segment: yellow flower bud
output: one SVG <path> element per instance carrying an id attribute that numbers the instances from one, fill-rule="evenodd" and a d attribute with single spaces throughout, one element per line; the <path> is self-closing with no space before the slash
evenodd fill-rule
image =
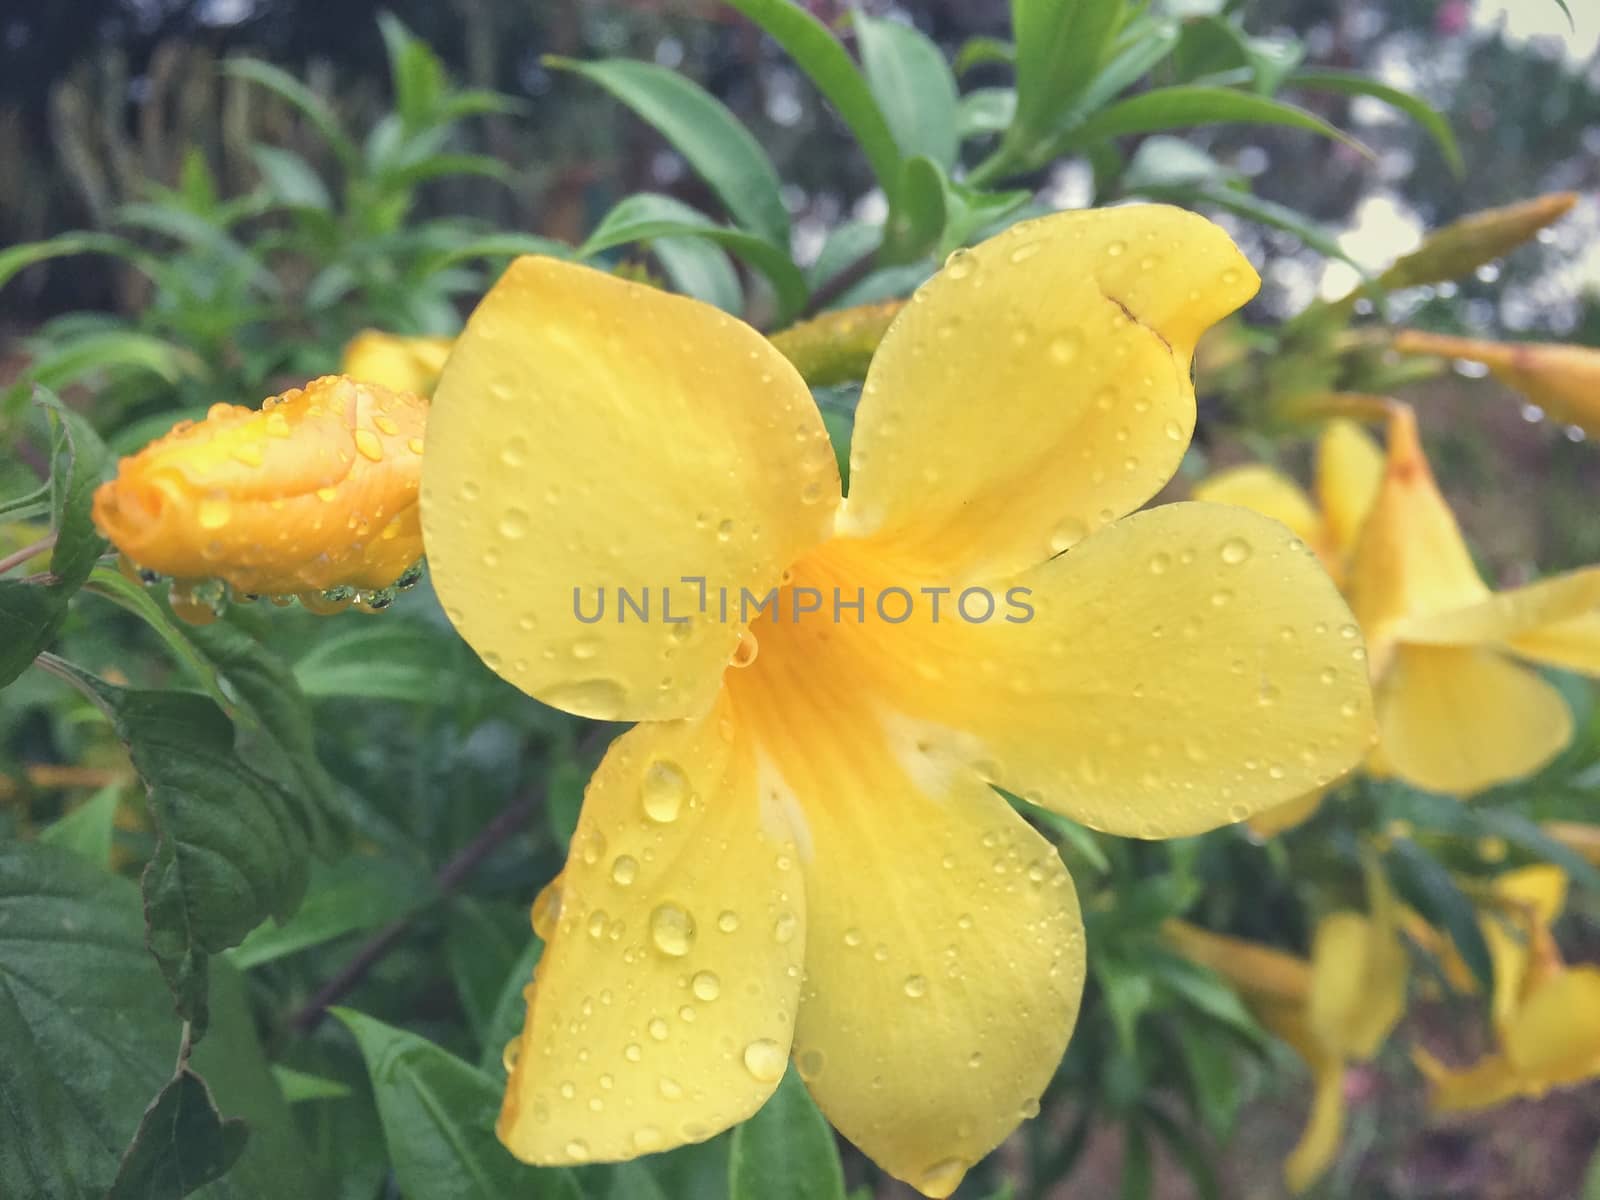
<path id="1" fill-rule="evenodd" d="M 221 580 L 240 592 L 264 594 L 318 593 L 331 588 L 382 589 L 395 583 L 422 555 L 418 497 L 427 404 L 421 397 L 330 375 L 266 401 L 260 410 L 216 404 L 201 423 L 185 422 L 118 465 L 118 475 L 95 493 L 93 515 L 97 527 L 125 556 L 141 567 L 182 581 Z"/>
<path id="2" fill-rule="evenodd" d="M 1402 354 L 1439 356 L 1481 363 L 1500 381 L 1525 395 L 1530 402 L 1545 410 L 1552 420 L 1581 428 L 1592 436 L 1600 436 L 1600 350 L 1583 346 L 1549 343 L 1501 343 L 1404 330 L 1395 335 L 1394 348 Z"/>
<path id="3" fill-rule="evenodd" d="M 1574 192 L 1555 193 L 1507 206 L 1473 213 L 1429 235 L 1416 250 L 1396 261 L 1379 279 L 1380 285 L 1390 290 L 1459 279 L 1515 249 L 1567 213 L 1577 201 Z"/>
<path id="4" fill-rule="evenodd" d="M 426 396 L 431 395 L 454 344 L 454 339 L 446 337 L 411 337 L 388 334 L 377 330 L 365 330 L 350 341 L 344 350 L 339 373 L 353 380 L 378 385 L 397 392 L 411 392 Z"/>
<path id="5" fill-rule="evenodd" d="M 904 301 L 894 300 L 875 304 L 828 312 L 773 334 L 770 340 L 811 386 L 826 386 L 864 379 L 867 366 L 890 325 L 904 306 Z"/>

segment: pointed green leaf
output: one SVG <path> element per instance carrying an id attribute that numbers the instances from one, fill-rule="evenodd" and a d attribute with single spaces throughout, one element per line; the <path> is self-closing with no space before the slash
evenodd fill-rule
<path id="1" fill-rule="evenodd" d="M 660 131 L 717 193 L 740 227 L 788 251 L 789 219 L 782 199 L 778 174 L 758 141 L 721 102 L 683 75 L 654 64 L 620 59 L 587 62 L 549 56 L 547 65 L 574 72 L 602 86 Z"/>
<path id="2" fill-rule="evenodd" d="M 729 1163 L 729 1200 L 843 1200 L 845 1184 L 835 1136 L 805 1088 L 796 1070 L 792 1066 L 762 1109 L 734 1130 Z"/>
<path id="3" fill-rule="evenodd" d="M 947 170 L 954 166 L 957 152 L 957 92 L 955 79 L 939 47 L 913 26 L 856 12 L 854 23 L 867 81 L 903 156 L 924 155 Z"/>
<path id="4" fill-rule="evenodd" d="M 1372 152 L 1357 140 L 1308 111 L 1271 98 L 1225 88 L 1191 85 L 1182 85 L 1155 89 L 1120 101 L 1090 116 L 1066 134 L 1064 140 L 1068 146 L 1082 147 L 1111 138 L 1132 134 L 1163 132 L 1171 129 L 1234 123 L 1282 126 L 1309 131 L 1341 142 L 1370 157 Z"/>
<path id="5" fill-rule="evenodd" d="M 474 1200 L 575 1200 L 582 1195 L 572 1174 L 563 1169 L 530 1167 L 516 1160 L 495 1137 L 494 1128 L 500 1104 L 500 1089 L 489 1077 L 432 1042 L 355 1011 L 341 1008 L 332 1010 L 356 1038 L 368 1068 L 396 1177 L 403 1194 L 414 1197 L 470 1196 Z"/>
<path id="6" fill-rule="evenodd" d="M 225 1175 L 244 1151 L 249 1131 L 243 1120 L 222 1118 L 203 1079 L 183 1067 L 145 1112 L 133 1140 L 126 1151 L 106 1200 L 178 1200 Z"/>
<path id="7" fill-rule="evenodd" d="M 1307 68 L 1295 72 L 1287 81 L 1295 86 L 1310 90 L 1371 97 L 1400 110 L 1421 126 L 1437 144 L 1452 172 L 1459 178 L 1464 174 L 1465 164 L 1456 136 L 1446 117 L 1423 99 L 1360 74 L 1319 68 Z"/>
<path id="8" fill-rule="evenodd" d="M 1086 91 L 1101 65 L 1109 42 L 1123 14 L 1124 0 L 1012 0 L 1012 25 L 1017 48 L 1017 134 L 1023 142 L 1053 130 L 1076 99 Z"/>

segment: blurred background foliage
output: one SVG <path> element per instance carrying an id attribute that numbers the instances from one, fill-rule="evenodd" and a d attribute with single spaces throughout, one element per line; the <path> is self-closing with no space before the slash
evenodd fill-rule
<path id="1" fill-rule="evenodd" d="M 730 7 L 697 1 L 465 0 L 330 4 L 291 0 L 84 0 L 9 6 L 0 27 L 0 320 L 8 337 L 0 370 L 0 496 L 26 496 L 51 469 L 46 415 L 29 404 L 34 381 L 54 387 L 120 453 L 219 400 L 247 404 L 333 368 L 357 330 L 451 334 L 509 256 L 529 249 L 599 256 L 779 327 L 801 311 L 903 295 L 954 245 L 1023 212 L 1149 195 L 1201 207 L 1226 225 L 1264 275 L 1249 366 L 1202 396 L 1201 434 L 1174 495 L 1212 466 L 1264 457 L 1302 469 L 1307 451 L 1268 403 L 1329 385 L 1329 346 L 1302 313 L 1323 309 L 1458 216 L 1560 189 L 1581 194 L 1573 213 L 1512 255 L 1381 299 L 1390 319 L 1425 329 L 1600 343 L 1600 24 L 1575 1 L 1571 28 L 1554 0 L 1166 0 L 1149 6 L 1119 93 L 1192 85 L 1294 102 L 1295 124 L 1168 120 L 1095 132 L 1093 112 L 1053 124 L 1048 145 L 1008 139 L 1010 11 L 1004 3 L 917 3 L 805 6 L 862 55 L 909 22 L 955 64 L 964 101 L 947 130 L 880 99 L 895 146 L 875 155 L 775 41 Z M 296 915 L 257 927 L 212 966 L 209 1079 L 224 1112 L 256 1118 L 244 1159 L 209 1195 L 778 1196 L 741 1167 L 781 1118 L 636 1166 L 537 1178 L 511 1171 L 463 1191 L 431 1191 L 440 1160 L 480 1153 L 528 974 L 539 947 L 526 922 L 532 892 L 558 872 L 601 736 L 501 684 L 452 634 L 424 585 L 377 620 L 235 605 L 215 635 L 174 625 L 162 601 L 98 566 L 54 645 L 63 658 L 118 686 L 209 689 L 245 728 L 260 676 L 293 702 L 288 724 L 258 712 L 280 754 L 316 744 L 315 780 L 341 851 L 310 867 Z M 1532 822 L 1595 816 L 1600 733 L 1589 688 L 1569 684 L 1581 736 L 1545 771 L 1476 802 L 1490 817 L 1442 817 L 1436 799 L 1396 784 L 1356 783 L 1310 823 L 1264 845 L 1240 829 L 1167 845 L 1123 842 L 1047 818 L 1087 903 L 1092 980 L 1077 1034 L 1039 1118 L 976 1170 L 961 1196 L 1274 1196 L 1303 1114 L 1306 1078 L 1224 981 L 1174 953 L 1160 931 L 1173 915 L 1304 953 L 1320 913 L 1367 906 L 1364 858 L 1377 848 L 1406 898 L 1454 934 L 1472 924 L 1471 879 L 1554 852 Z M 1323 1197 L 1595 1197 L 1596 1085 L 1470 1118 L 1432 1118 L 1399 1040 L 1346 1078 L 1351 1124 Z M 1491 579 L 1504 584 L 1600 559 L 1595 447 L 1488 381 L 1428 369 L 1404 393 L 1422 408 L 1437 470 Z M 95 706 L 44 671 L 27 671 L 0 696 L 0 829 L 9 841 L 42 839 L 132 877 L 158 850 L 149 803 Z M 700 83 L 748 128 L 776 166 L 780 212 L 743 211 L 684 146 L 629 110 L 661 113 L 660 81 L 571 67 L 612 58 L 641 60 Z M 1471 999 L 1418 985 L 1405 1040 L 1481 1050 Z M 177 1044 L 153 964 L 123 964 L 149 1044 Z M 1579 887 L 1558 936 L 1573 960 L 1600 957 L 1595 889 Z M 1316 86 L 1316 73 L 1353 71 L 1424 100 L 1454 134 L 1409 99 Z M 0 558 L 28 543 L 49 503 L 6 507 Z M 845 1148 L 844 1180 L 876 1196 L 907 1194 Z M 62 857 L 59 875 L 137 912 L 131 886 L 118 891 Z M 1357 361 L 1339 382 L 1384 391 L 1404 378 Z M 836 438 L 848 438 L 849 386 L 822 394 Z M 950 181 L 957 131 L 986 192 Z M 149 1086 L 120 1097 L 138 1113 L 165 1070 L 141 1067 Z M 106 917 L 105 941 L 134 945 L 139 929 Z M 320 1008 L 348 1004 L 355 1040 Z"/>

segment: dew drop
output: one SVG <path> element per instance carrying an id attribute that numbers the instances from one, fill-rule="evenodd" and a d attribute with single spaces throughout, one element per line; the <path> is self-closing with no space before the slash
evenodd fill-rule
<path id="1" fill-rule="evenodd" d="M 292 432 L 285 416 L 280 412 L 271 412 L 266 417 L 264 425 L 267 435 L 274 438 L 288 438 Z"/>
<path id="2" fill-rule="evenodd" d="M 232 516 L 231 503 L 225 497 L 207 497 L 200 502 L 197 512 L 198 522 L 202 529 L 213 530 L 218 529 L 228 524 Z"/>
<path id="3" fill-rule="evenodd" d="M 702 1001 L 709 1002 L 717 999 L 720 994 L 720 982 L 718 976 L 710 971 L 701 971 L 694 976 L 691 982 L 691 989 L 696 998 Z"/>
<path id="4" fill-rule="evenodd" d="M 681 768 L 669 760 L 657 760 L 647 769 L 641 783 L 641 802 L 646 816 L 658 823 L 667 824 L 676 820 L 689 793 L 688 780 Z"/>
<path id="5" fill-rule="evenodd" d="M 750 666 L 756 659 L 759 652 L 759 644 L 755 635 L 747 629 L 741 631 L 739 641 L 729 661 L 731 666 L 735 668 L 744 668 Z"/>
<path id="6" fill-rule="evenodd" d="M 967 1165 L 961 1158 L 949 1158 L 940 1161 L 925 1170 L 917 1181 L 916 1187 L 926 1196 L 936 1200 L 943 1200 L 954 1192 L 966 1173 Z"/>
<path id="7" fill-rule="evenodd" d="M 504 1069 L 509 1073 L 513 1070 L 520 1054 L 522 1038 L 518 1036 L 507 1041 L 503 1047 L 501 1059 Z"/>
<path id="8" fill-rule="evenodd" d="M 1150 558 L 1148 565 L 1152 574 L 1159 575 L 1165 574 L 1170 569 L 1172 561 L 1170 555 L 1164 552 L 1158 552 Z"/>
<path id="9" fill-rule="evenodd" d="M 695 938 L 695 922 L 687 910 L 672 902 L 664 902 L 656 907 L 651 914 L 650 927 L 652 941 L 658 950 L 671 957 L 682 957 L 688 954 Z"/>
<path id="10" fill-rule="evenodd" d="M 515 507 L 507 509 L 502 516 L 498 526 L 500 534 L 509 540 L 517 540 L 523 538 L 529 532 L 530 520 L 528 513 L 522 509 Z"/>
<path id="11" fill-rule="evenodd" d="M 743 1051 L 744 1066 L 753 1078 L 762 1083 L 775 1082 L 781 1078 L 785 1069 L 787 1057 L 781 1045 L 770 1039 L 758 1039 L 748 1044 Z"/>
<path id="12" fill-rule="evenodd" d="M 587 1162 L 590 1156 L 590 1152 L 586 1143 L 579 1139 L 573 1139 L 566 1144 L 565 1151 L 569 1160 L 578 1163 Z"/>
<path id="13" fill-rule="evenodd" d="M 659 1017 L 651 1019 L 647 1026 L 647 1031 L 654 1040 L 665 1041 L 669 1034 L 669 1027 L 666 1021 Z"/>
<path id="14" fill-rule="evenodd" d="M 660 1130 L 653 1126 L 642 1126 L 633 1133 L 632 1139 L 635 1150 L 646 1153 L 659 1149 L 663 1143 L 664 1139 Z"/>
<path id="15" fill-rule="evenodd" d="M 1040 243 L 1035 241 L 1023 243 L 1014 249 L 1009 256 L 1012 263 L 1019 264 L 1035 256 L 1041 248 Z"/>
<path id="16" fill-rule="evenodd" d="M 904 993 L 911 998 L 920 998 L 926 995 L 928 986 L 926 978 L 920 975 L 913 975 L 904 980 Z"/>
<path id="17" fill-rule="evenodd" d="M 1077 335 L 1067 334 L 1062 334 L 1052 338 L 1049 344 L 1049 355 L 1054 362 L 1060 365 L 1066 365 L 1070 363 L 1076 358 L 1079 346 Z"/>
<path id="18" fill-rule="evenodd" d="M 1051 532 L 1049 539 L 1049 546 L 1051 554 L 1058 554 L 1069 549 L 1087 535 L 1087 529 L 1083 522 L 1073 517 L 1067 517 L 1058 522 Z"/>
<path id="19" fill-rule="evenodd" d="M 683 1094 L 683 1088 L 675 1079 L 663 1076 L 658 1082 L 658 1089 L 663 1098 L 672 1101 L 680 1099 Z"/>
<path id="20" fill-rule="evenodd" d="M 627 1061 L 636 1063 L 642 1060 L 642 1049 L 638 1043 L 628 1043 L 624 1049 L 624 1057 Z"/>
<path id="21" fill-rule="evenodd" d="M 1224 541 L 1219 549 L 1219 556 L 1226 565 L 1239 565 L 1245 563 L 1252 555 L 1252 546 L 1245 539 L 1235 537 Z"/>
<path id="22" fill-rule="evenodd" d="M 973 275 L 977 268 L 977 259 L 968 251 L 958 249 L 946 259 L 943 274 L 950 279 L 958 281 L 968 278 Z"/>
<path id="23" fill-rule="evenodd" d="M 357 429 L 354 435 L 355 444 L 358 451 L 362 456 L 373 462 L 380 462 L 383 457 L 383 447 L 376 434 L 369 430 L 363 429 Z"/>
<path id="24" fill-rule="evenodd" d="M 613 880 L 618 886 L 630 886 L 638 874 L 638 861 L 629 855 L 619 855 L 613 864 L 611 875 Z"/>
<path id="25" fill-rule="evenodd" d="M 726 934 L 735 932 L 739 928 L 740 922 L 738 915 L 731 911 L 724 911 L 719 915 L 717 923 L 719 930 Z"/>
<path id="26" fill-rule="evenodd" d="M 774 937 L 778 944 L 786 944 L 792 941 L 798 931 L 798 918 L 792 913 L 784 912 L 777 917 L 774 924 Z"/>

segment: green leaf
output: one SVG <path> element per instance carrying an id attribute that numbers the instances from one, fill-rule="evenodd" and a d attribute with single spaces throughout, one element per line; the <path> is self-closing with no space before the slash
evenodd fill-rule
<path id="1" fill-rule="evenodd" d="M 1371 151 L 1357 140 L 1308 111 L 1271 98 L 1225 88 L 1191 85 L 1182 85 L 1151 90 L 1119 101 L 1092 115 L 1063 135 L 1066 146 L 1083 147 L 1111 138 L 1132 134 L 1163 132 L 1170 129 L 1236 123 L 1290 127 L 1308 131 L 1342 142 L 1371 158 Z"/>
<path id="2" fill-rule="evenodd" d="M 306 890 L 310 833 L 298 805 L 277 782 L 252 770 L 234 752 L 235 727 L 210 699 L 191 693 L 121 689 L 58 660 L 57 667 L 105 710 L 145 786 L 158 837 L 156 852 L 142 878 L 149 946 L 168 981 L 182 1017 L 193 1022 L 197 1040 L 206 1026 L 207 957 L 236 944 L 268 915 L 286 920 Z"/>
<path id="3" fill-rule="evenodd" d="M 1060 844 L 1070 849 L 1096 872 L 1103 875 L 1110 873 L 1111 865 L 1094 832 L 1077 822 L 1002 789 L 996 789 L 1020 813 L 1042 827 L 1057 839 Z"/>
<path id="4" fill-rule="evenodd" d="M 1546 834 L 1538 824 L 1517 812 L 1471 805 L 1465 807 L 1473 822 L 1482 833 L 1501 837 L 1507 842 L 1561 868 L 1579 886 L 1600 895 L 1600 870 L 1581 854 Z M 1451 797 L 1450 803 L 1460 804 Z"/>
<path id="5" fill-rule="evenodd" d="M 116 568 L 101 566 L 94 569 L 84 586 L 85 591 L 106 598 L 141 619 L 155 632 L 193 679 L 219 706 L 226 707 L 230 702 L 219 688 L 215 670 L 197 650 L 168 611 L 159 604 L 145 587 L 129 579 Z"/>
<path id="6" fill-rule="evenodd" d="M 1453 173 L 1460 179 L 1465 173 L 1465 163 L 1455 134 L 1445 116 L 1421 98 L 1360 74 L 1319 68 L 1306 68 L 1293 73 L 1288 80 L 1294 86 L 1310 90 L 1371 97 L 1400 110 L 1421 126 L 1436 143 Z"/>
<path id="7" fill-rule="evenodd" d="M 497 1000 L 483 1028 L 480 1067 L 498 1081 L 505 1079 L 503 1061 L 505 1046 L 519 1035 L 525 1022 L 527 1004 L 524 992 L 532 981 L 535 968 L 542 954 L 544 942 L 533 936 L 505 975 Z"/>
<path id="8" fill-rule="evenodd" d="M 333 207 L 332 199 L 324 182 L 308 161 L 299 154 L 271 146 L 259 144 L 251 147 L 251 155 L 273 197 L 282 203 L 294 207 L 306 208 L 321 212 L 331 212 Z"/>
<path id="9" fill-rule="evenodd" d="M 1038 139 L 1058 126 L 1061 118 L 1086 89 L 1099 70 L 1110 39 L 1122 14 L 1124 0 L 1011 0 L 1012 25 L 1017 47 L 1017 81 L 1018 103 L 1014 131 L 1022 143 Z"/>
<path id="10" fill-rule="evenodd" d="M 115 816 L 122 796 L 122 784 L 111 784 L 97 791 L 92 797 L 40 832 L 40 841 L 67 849 L 100 867 L 109 869 L 113 841 Z"/>
<path id="11" fill-rule="evenodd" d="M 287 72 L 269 63 L 251 58 L 233 58 L 223 63 L 223 71 L 230 76 L 246 80 L 273 92 L 299 110 L 312 122 L 328 145 L 347 164 L 358 162 L 359 154 L 355 145 L 345 134 L 332 107 L 303 83 Z"/>
<path id="12" fill-rule="evenodd" d="M 1180 40 L 1181 28 L 1176 21 L 1150 22 L 1141 34 L 1116 51 L 1087 87 L 1074 106 L 1074 113 L 1082 115 L 1092 114 L 1108 104 L 1125 90 L 1142 79 L 1159 63 L 1173 53 Z"/>
<path id="13" fill-rule="evenodd" d="M 239 1119 L 223 1120 L 204 1081 L 185 1067 L 159 1094 L 144 1115 L 105 1200 L 177 1200 L 224 1176 L 242 1154 L 248 1139 L 248 1126 Z"/>
<path id="14" fill-rule="evenodd" d="M 444 945 L 444 959 L 469 1029 L 481 1047 L 487 1048 L 490 1023 L 495 1019 L 501 994 L 511 971 L 516 967 L 527 943 L 528 909 L 518 904 L 492 904 L 467 896 L 454 896 L 448 904 Z"/>
<path id="15" fill-rule="evenodd" d="M 147 372 L 169 383 L 176 383 L 187 377 L 204 377 L 208 369 L 192 352 L 157 337 L 128 330 L 109 330 L 73 336 L 41 353 L 29 366 L 27 378 L 47 388 L 60 389 L 95 372 L 118 370 L 129 370 Z"/>
<path id="16" fill-rule="evenodd" d="M 418 278 L 427 278 L 460 263 L 481 259 L 509 259 L 526 254 L 532 254 L 567 259 L 572 258 L 572 248 L 561 242 L 535 235 L 515 232 L 501 232 L 474 236 L 432 257 L 421 260 L 416 271 Z"/>
<path id="17" fill-rule="evenodd" d="M 579 250 L 578 257 L 585 260 L 605 250 L 633 242 L 648 242 L 661 237 L 700 237 L 730 249 L 767 277 L 778 295 L 781 322 L 801 310 L 809 293 L 803 275 L 792 261 L 786 249 L 782 250 L 759 236 L 715 224 L 699 212 L 667 196 L 646 192 L 628 196 L 611 209 Z"/>
<path id="18" fill-rule="evenodd" d="M 976 35 L 964 42 L 957 53 L 952 69 L 960 77 L 979 65 L 1010 65 L 1016 62 L 1016 46 L 1012 43 L 995 37 Z"/>
<path id="19" fill-rule="evenodd" d="M 352 1096 L 352 1089 L 341 1081 L 301 1071 L 276 1063 L 271 1068 L 274 1079 L 282 1092 L 286 1102 L 290 1104 L 323 1099 L 343 1099 Z"/>
<path id="20" fill-rule="evenodd" d="M 184 626 L 184 633 L 216 671 L 217 680 L 232 702 L 225 709 L 239 726 L 236 749 L 242 762 L 283 785 L 315 852 L 327 855 L 340 845 L 339 821 L 342 807 L 337 787 L 317 757 L 312 711 L 289 666 L 259 642 L 232 623 L 220 622 L 209 626 Z"/>
<path id="21" fill-rule="evenodd" d="M 858 10 L 853 19 L 868 84 L 903 156 L 924 155 L 947 170 L 954 166 L 957 153 L 957 91 L 955 79 L 939 47 L 913 26 L 870 16 Z"/>
<path id="22" fill-rule="evenodd" d="M 0 1016 L 0 1196 L 31 1200 L 81 1200 L 104 1197 L 151 1098 L 169 1082 L 181 1033 L 159 973 L 144 946 L 138 893 L 134 885 L 57 846 L 0 841 Z M 206 1079 L 222 1113 L 249 1121 L 251 1139 L 231 1172 L 205 1192 L 207 1200 L 259 1200 L 267 1196 L 317 1200 L 322 1194 L 307 1174 L 307 1154 L 268 1070 L 238 974 L 219 963 L 214 982 L 212 1034 L 191 1057 L 191 1068 Z"/>
<path id="23" fill-rule="evenodd" d="M 104 480 L 110 464 L 106 447 L 86 420 L 51 397 L 43 398 L 57 425 L 51 475 L 52 508 L 57 539 L 49 567 L 57 587 L 67 592 L 76 590 L 87 579 L 107 545 L 94 526 L 91 513 L 94 492 Z"/>
<path id="24" fill-rule="evenodd" d="M 0 687 L 7 686 L 32 664 L 35 658 L 52 643 L 65 620 L 67 612 L 65 600 L 57 590 L 19 580 L 0 579 Z"/>
<path id="25" fill-rule="evenodd" d="M 619 1163 L 611 1171 L 611 1183 L 606 1200 L 671 1200 L 643 1162 L 635 1161 Z"/>
<path id="26" fill-rule="evenodd" d="M 1267 226 L 1291 233 L 1307 245 L 1325 256 L 1349 263 L 1365 278 L 1367 274 L 1364 268 L 1354 261 L 1332 233 L 1301 212 L 1234 187 L 1218 185 L 1203 185 L 1191 187 L 1159 187 L 1147 185 L 1128 189 L 1152 199 L 1166 199 L 1190 206 L 1212 205 Z"/>
<path id="27" fill-rule="evenodd" d="M 959 140 L 1003 132 L 1014 120 L 1016 105 L 1016 94 L 1013 88 L 978 88 L 961 97 L 956 116 L 956 132 Z"/>
<path id="28" fill-rule="evenodd" d="M 281 924 L 262 924 L 250 932 L 226 957 L 239 968 L 248 970 L 353 933 L 377 928 L 431 901 L 433 889 L 429 880 L 410 864 L 392 859 L 358 855 L 344 859 L 332 866 L 313 869 L 305 897 L 293 916 Z"/>
<path id="29" fill-rule="evenodd" d="M 617 59 L 586 63 L 558 57 L 546 57 L 547 66 L 572 71 L 604 87 L 660 131 L 717 193 L 739 226 L 788 252 L 789 218 L 781 196 L 779 176 L 759 142 L 721 102 L 681 74 L 654 64 Z"/>
<path id="30" fill-rule="evenodd" d="M 946 225 L 946 173 L 935 163 L 922 155 L 905 160 L 902 167 L 901 184 L 896 193 L 898 199 L 892 202 L 880 252 L 880 261 L 890 265 L 908 263 L 933 253 Z"/>
<path id="31" fill-rule="evenodd" d="M 349 1009 L 332 1010 L 356 1038 L 368 1068 L 396 1178 L 403 1194 L 415 1197 L 471 1196 L 473 1200 L 574 1200 L 582 1195 L 572 1174 L 566 1170 L 529 1167 L 517 1161 L 496 1138 L 494 1130 L 502 1090 L 489 1077 L 430 1041 Z"/>
<path id="32" fill-rule="evenodd" d="M 1120 183 L 1125 192 L 1134 193 L 1149 189 L 1197 187 L 1213 184 L 1226 184 L 1235 175 L 1206 152 L 1183 139 L 1166 135 L 1154 135 L 1143 140 L 1122 173 Z"/>
<path id="33" fill-rule="evenodd" d="M 72 232 L 43 241 L 19 244 L 0 252 L 0 287 L 4 287 L 16 274 L 30 266 L 53 258 L 88 253 L 102 253 L 121 258 L 148 271 L 155 257 L 133 243 L 114 235 L 86 232 Z"/>
<path id="34" fill-rule="evenodd" d="M 900 155 L 890 126 L 848 52 L 816 17 L 790 0 L 728 0 L 730 5 L 758 25 L 781 46 L 824 95 L 852 131 L 881 187 L 892 201 L 899 183 Z"/>
<path id="35" fill-rule="evenodd" d="M 755 1115 L 734 1130 L 729 1161 L 729 1200 L 844 1200 L 844 1180 L 837 1144 L 829 1126 L 807 1092 L 796 1070 L 791 1066 L 766 1104 Z"/>
<path id="36" fill-rule="evenodd" d="M 692 238 L 657 238 L 651 248 L 675 290 L 737 315 L 743 310 L 743 294 L 738 275 L 726 252 L 716 245 Z"/>
<path id="37" fill-rule="evenodd" d="M 1384 859 L 1387 873 L 1397 893 L 1431 924 L 1447 933 L 1486 995 L 1493 995 L 1494 972 L 1493 965 L 1474 907 L 1445 868 L 1410 839 L 1396 838 Z"/>
<path id="38" fill-rule="evenodd" d="M 1228 1039 L 1217 1036 L 1215 1029 L 1180 1020 L 1177 1025 L 1177 1040 L 1189 1085 L 1189 1093 L 1207 1130 L 1221 1142 L 1232 1132 L 1244 1095 L 1237 1066 L 1237 1048 Z"/>
<path id="39" fill-rule="evenodd" d="M 380 12 L 377 19 L 387 52 L 397 108 L 407 128 L 415 130 L 431 124 L 447 86 L 443 66 L 428 44 L 410 32 L 404 24 L 390 12 Z"/>
<path id="40" fill-rule="evenodd" d="M 420 622 L 386 614 L 382 622 L 346 622 L 294 663 L 294 676 L 303 695 L 316 699 L 353 697 L 449 706 L 457 702 L 461 694 L 460 677 L 465 663 L 460 641 Z"/>

